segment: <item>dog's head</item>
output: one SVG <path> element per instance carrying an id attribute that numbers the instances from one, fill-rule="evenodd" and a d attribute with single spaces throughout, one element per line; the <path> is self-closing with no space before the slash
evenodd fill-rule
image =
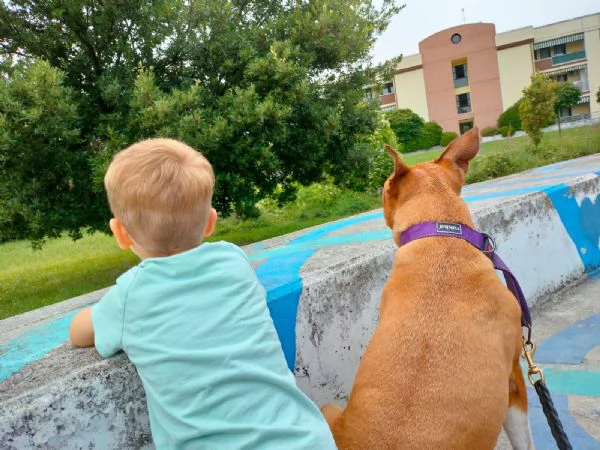
<path id="1" fill-rule="evenodd" d="M 475 127 L 451 142 L 437 159 L 410 167 L 405 164 L 398 153 L 391 147 L 386 144 L 386 149 L 394 161 L 394 171 L 384 184 L 383 195 L 384 216 L 387 224 L 394 232 L 394 238 L 398 244 L 399 234 L 411 225 L 427 221 L 461 222 L 468 225 L 472 222 L 466 205 L 460 197 L 460 192 L 466 176 L 470 160 L 476 156 L 479 150 L 479 130 Z"/>

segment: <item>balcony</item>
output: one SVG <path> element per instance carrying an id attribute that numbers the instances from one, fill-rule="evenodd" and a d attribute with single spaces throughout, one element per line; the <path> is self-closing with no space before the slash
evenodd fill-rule
<path id="1" fill-rule="evenodd" d="M 589 92 L 589 84 L 585 81 L 579 80 L 581 81 L 574 81 L 573 84 L 576 87 L 581 91 L 584 92 Z"/>
<path id="2" fill-rule="evenodd" d="M 552 66 L 559 65 L 569 63 L 577 60 L 586 59 L 586 53 L 585 50 L 567 54 L 552 56 Z"/>
<path id="3" fill-rule="evenodd" d="M 454 80 L 454 87 L 456 88 L 460 88 L 468 86 L 468 78 L 466 77 L 462 77 L 464 78 L 458 78 Z"/>

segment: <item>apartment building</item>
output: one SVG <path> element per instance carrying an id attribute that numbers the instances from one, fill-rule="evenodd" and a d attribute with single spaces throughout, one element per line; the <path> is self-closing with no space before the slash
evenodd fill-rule
<path id="1" fill-rule="evenodd" d="M 574 120 L 579 118 L 600 117 L 600 105 L 596 100 L 596 93 L 600 87 L 600 13 L 538 27 L 528 27 L 497 34 L 493 23 L 477 23 L 460 25 L 436 33 L 419 42 L 419 54 L 405 56 L 397 68 L 393 82 L 389 83 L 388 91 L 380 96 L 382 109 L 409 108 L 427 120 L 437 122 L 447 131 L 464 132 L 476 124 L 481 128 L 495 126 L 498 116 L 522 97 L 522 90 L 529 85 L 531 75 L 536 72 L 542 73 L 555 80 L 571 82 L 582 91 L 580 103 L 560 112 L 562 120 Z"/>

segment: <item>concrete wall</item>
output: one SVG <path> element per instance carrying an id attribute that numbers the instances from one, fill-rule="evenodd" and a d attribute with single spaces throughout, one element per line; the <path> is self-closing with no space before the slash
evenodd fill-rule
<path id="1" fill-rule="evenodd" d="M 268 292 L 268 304 L 288 362 L 295 372 L 299 384 L 317 404 L 336 399 L 343 401 L 348 395 L 361 354 L 369 339 L 376 321 L 380 293 L 390 270 L 395 247 L 380 210 L 371 212 L 259 243 L 245 248 Z M 41 448 L 151 448 L 143 390 L 134 370 L 123 355 L 105 360 L 100 359 L 93 349 L 76 349 L 65 342 L 70 317 L 82 306 L 96 301 L 102 291 L 0 322 L 0 449 Z M 501 256 L 517 276 L 532 306 L 542 297 L 600 267 L 600 176 L 600 154 L 542 168 L 521 174 L 465 187 L 463 193 L 479 229 L 494 236 Z"/>

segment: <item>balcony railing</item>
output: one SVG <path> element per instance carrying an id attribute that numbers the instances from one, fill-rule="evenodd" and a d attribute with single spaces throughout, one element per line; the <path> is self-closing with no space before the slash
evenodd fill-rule
<path id="1" fill-rule="evenodd" d="M 552 65 L 558 65 L 568 63 L 576 60 L 585 59 L 586 57 L 586 51 L 578 51 L 580 52 L 568 53 L 570 54 L 557 55 L 552 57 Z"/>
<path id="2" fill-rule="evenodd" d="M 590 90 L 587 82 L 581 80 L 579 81 L 574 81 L 573 84 L 576 87 L 581 91 L 583 92 L 587 92 Z"/>
<path id="3" fill-rule="evenodd" d="M 468 78 L 466 77 L 462 77 L 464 78 L 459 78 L 454 80 L 454 87 L 456 88 L 460 88 L 468 86 Z"/>

